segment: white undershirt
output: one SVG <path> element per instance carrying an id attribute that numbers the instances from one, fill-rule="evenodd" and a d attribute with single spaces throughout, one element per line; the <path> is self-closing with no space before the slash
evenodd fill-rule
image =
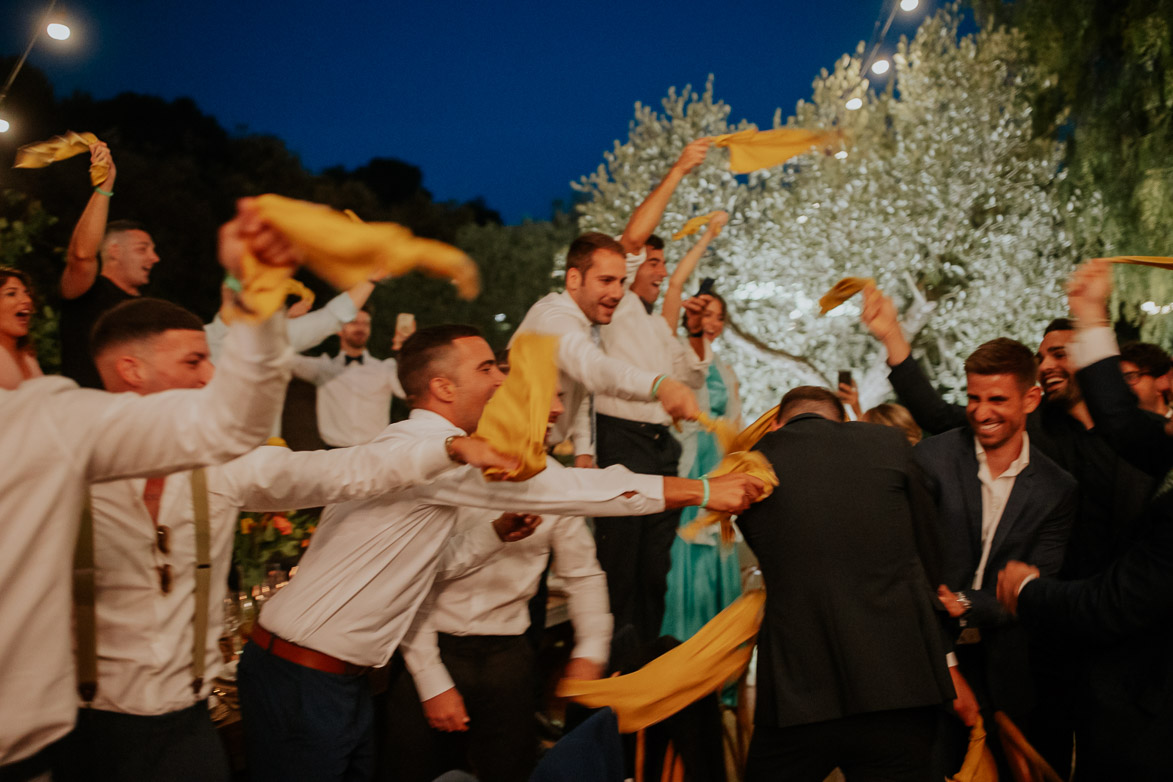
<path id="1" fill-rule="evenodd" d="M 977 476 L 981 484 L 982 510 L 982 554 L 972 582 L 971 588 L 980 590 L 994 538 L 1017 477 L 1029 464 L 1029 435 L 1024 431 L 1020 454 L 998 478 L 991 477 L 986 452 L 976 438 L 974 440 L 979 467 Z"/>

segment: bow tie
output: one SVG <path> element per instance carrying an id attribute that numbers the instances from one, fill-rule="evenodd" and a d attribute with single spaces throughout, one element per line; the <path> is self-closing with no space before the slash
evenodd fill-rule
<path id="1" fill-rule="evenodd" d="M 363 363 L 363 355 L 355 356 L 345 355 L 345 362 L 344 366 L 349 366 L 352 362 Z"/>

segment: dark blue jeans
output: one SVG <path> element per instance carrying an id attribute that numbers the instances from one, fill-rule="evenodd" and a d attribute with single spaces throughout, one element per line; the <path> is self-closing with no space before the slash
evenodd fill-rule
<path id="1" fill-rule="evenodd" d="M 374 771 L 373 714 L 372 697 L 365 675 L 352 676 L 320 672 L 274 656 L 252 643 L 247 643 L 238 665 L 238 684 L 250 777 L 253 782 L 307 780 L 318 782 L 371 780 Z"/>

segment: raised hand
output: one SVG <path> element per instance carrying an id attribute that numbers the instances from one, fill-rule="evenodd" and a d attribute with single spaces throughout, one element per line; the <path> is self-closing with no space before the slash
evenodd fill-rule
<path id="1" fill-rule="evenodd" d="M 700 165 L 704 160 L 711 145 L 710 138 L 704 137 L 687 144 L 673 167 L 681 174 L 687 174 Z"/>
<path id="2" fill-rule="evenodd" d="M 108 169 L 106 178 L 100 184 L 102 188 L 107 191 L 112 191 L 116 175 L 116 167 L 113 160 L 112 154 L 109 149 L 108 145 L 104 142 L 100 141 L 90 146 L 91 158 L 91 166 L 104 162 Z"/>
<path id="3" fill-rule="evenodd" d="M 1083 264 L 1074 272 L 1067 285 L 1069 308 L 1081 328 L 1108 324 L 1107 302 L 1112 288 L 1111 266 L 1106 260 L 1096 259 Z"/>
<path id="4" fill-rule="evenodd" d="M 863 323 L 876 338 L 884 345 L 888 352 L 888 363 L 894 367 L 910 355 L 910 347 L 902 331 L 895 305 L 891 299 L 873 286 L 869 286 L 863 291 L 864 303 L 861 318 Z"/>
<path id="5" fill-rule="evenodd" d="M 728 222 L 729 216 L 727 212 L 723 211 L 714 212 L 706 228 L 706 234 L 709 234 L 711 238 L 715 238 L 721 232 Z"/>
<path id="6" fill-rule="evenodd" d="M 711 295 L 699 295 L 688 299 L 682 302 L 682 306 L 685 312 L 686 324 L 687 331 L 691 334 L 701 331 L 704 314 L 707 307 L 712 300 Z"/>

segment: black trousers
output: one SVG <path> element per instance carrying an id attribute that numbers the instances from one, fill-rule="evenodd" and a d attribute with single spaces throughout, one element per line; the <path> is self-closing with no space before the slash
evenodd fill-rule
<path id="1" fill-rule="evenodd" d="M 162 715 L 148 716 L 127 714 L 91 709 L 79 709 L 76 728 L 62 740 L 52 778 L 57 781 L 116 782 L 213 782 L 230 780 L 231 774 L 223 744 L 211 721 L 207 701 L 199 701 L 191 707 Z"/>
<path id="2" fill-rule="evenodd" d="M 446 770 L 459 769 L 472 771 L 480 782 L 526 782 L 537 763 L 537 735 L 534 711 L 534 651 L 525 636 L 455 636 L 439 633 L 438 642 L 442 660 L 464 702 L 469 719 L 468 732 L 439 732 L 428 727 L 411 675 L 397 661 L 386 699 L 386 742 L 380 749 L 380 779 L 402 782 L 430 782 Z"/>
<path id="3" fill-rule="evenodd" d="M 927 782 L 940 777 L 934 777 L 930 755 L 936 731 L 938 707 L 928 706 L 855 715 L 829 721 L 786 727 L 756 726 L 750 745 L 745 776 L 746 782 L 783 779 L 789 782 L 821 782 L 834 768 L 839 767 L 849 782 Z"/>
<path id="4" fill-rule="evenodd" d="M 680 509 L 639 517 L 597 517 L 594 521 L 597 558 L 607 577 L 610 604 L 616 632 L 626 625 L 633 626 L 641 643 L 650 643 L 659 637 L 664 614 L 668 572 L 671 566 L 671 548 L 680 519 Z M 597 460 L 600 468 L 618 464 L 639 473 L 675 477 L 682 448 L 665 426 L 642 423 L 599 414 L 597 418 Z"/>

